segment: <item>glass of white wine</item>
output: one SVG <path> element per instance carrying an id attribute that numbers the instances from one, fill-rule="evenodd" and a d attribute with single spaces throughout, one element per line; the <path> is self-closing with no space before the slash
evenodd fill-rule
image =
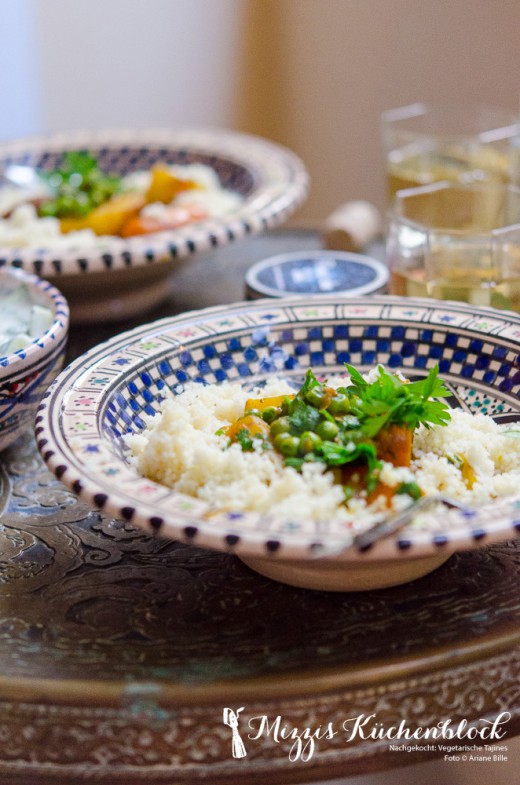
<path id="1" fill-rule="evenodd" d="M 382 116 L 382 128 L 387 180 L 388 200 L 390 205 L 398 190 L 424 185 L 443 180 L 462 183 L 475 182 L 485 182 L 508 183 L 512 177 L 512 157 L 513 141 L 518 132 L 519 124 L 514 114 L 501 109 L 484 106 L 415 104 L 385 111 Z"/>
<path id="2" fill-rule="evenodd" d="M 397 191 L 390 213 L 386 244 L 387 258 L 391 274 L 391 292 L 395 294 L 462 301 L 476 305 L 483 305 L 520 312 L 520 187 L 491 182 L 461 184 L 444 182 Z"/>

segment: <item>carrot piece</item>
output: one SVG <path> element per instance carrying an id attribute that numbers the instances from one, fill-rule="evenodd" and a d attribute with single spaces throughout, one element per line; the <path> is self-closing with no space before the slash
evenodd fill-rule
<path id="1" fill-rule="evenodd" d="M 142 195 L 134 192 L 127 192 L 113 197 L 93 210 L 83 218 L 65 218 L 60 220 L 60 227 L 63 234 L 87 228 L 91 229 L 98 235 L 118 235 L 125 222 L 138 213 L 144 205 L 144 199 Z"/>
<path id="2" fill-rule="evenodd" d="M 141 215 L 133 216 L 123 224 L 120 233 L 123 238 L 139 235 L 143 235 L 163 231 L 170 231 L 191 223 L 202 220 L 208 216 L 205 209 L 197 205 L 190 205 L 181 207 L 172 207 L 165 210 L 163 215 L 159 216 L 153 216 Z"/>
<path id="3" fill-rule="evenodd" d="M 401 425 L 392 424 L 380 430 L 375 439 L 377 457 L 381 460 L 391 463 L 395 466 L 410 466 L 412 454 L 413 430 L 405 426 Z"/>
<path id="4" fill-rule="evenodd" d="M 396 466 L 410 466 L 412 453 L 413 431 L 405 426 L 392 424 L 382 429 L 375 438 L 376 449 L 378 459 L 392 464 Z M 361 491 L 366 490 L 366 480 L 368 469 L 367 465 L 354 463 L 342 467 L 341 476 L 342 485 L 348 485 L 353 491 L 355 495 L 359 495 Z M 367 494 L 367 504 L 373 503 L 378 497 L 384 497 L 387 508 L 392 507 L 392 501 L 397 489 L 378 481 L 374 489 Z"/>

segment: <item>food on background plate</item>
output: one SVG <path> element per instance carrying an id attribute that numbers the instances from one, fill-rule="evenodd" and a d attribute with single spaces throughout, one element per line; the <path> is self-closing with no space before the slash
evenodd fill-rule
<path id="1" fill-rule="evenodd" d="M 365 376 L 347 365 L 348 375 L 320 381 L 310 368 L 299 390 L 283 379 L 270 379 L 263 387 L 250 391 L 233 382 L 205 386 L 191 382 L 180 394 L 166 398 L 158 415 L 147 417 L 145 430 L 125 438 L 139 473 L 179 492 L 205 500 L 214 511 L 274 513 L 287 519 L 321 521 L 361 530 L 393 511 L 403 510 L 421 496 L 441 493 L 468 505 L 482 505 L 517 491 L 520 473 L 520 432 L 507 425 L 497 425 L 490 416 L 449 409 L 443 400 L 449 393 L 434 369 L 421 381 L 410 381 L 379 366 Z"/>
<path id="2" fill-rule="evenodd" d="M 99 167 L 96 157 L 82 151 L 66 153 L 60 168 L 47 172 L 40 172 L 36 183 L 26 188 L 6 184 L 0 190 L 0 245 L 14 247 L 76 246 L 81 247 L 95 245 L 99 237 L 116 236 L 125 238 L 157 232 L 173 230 L 194 222 L 231 213 L 241 204 L 242 197 L 237 193 L 222 187 L 216 173 L 211 167 L 198 163 L 182 165 L 156 164 L 149 170 L 141 170 L 122 176 L 104 173 Z"/>
<path id="3" fill-rule="evenodd" d="M 48 330 L 52 325 L 54 317 L 52 311 L 48 308 L 33 302 L 31 298 L 27 287 L 23 284 L 11 289 L 6 288 L 0 280 L 0 358 L 24 348 Z"/>

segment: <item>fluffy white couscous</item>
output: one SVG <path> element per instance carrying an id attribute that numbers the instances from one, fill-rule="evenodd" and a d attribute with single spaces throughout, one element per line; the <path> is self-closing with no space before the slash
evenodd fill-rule
<path id="1" fill-rule="evenodd" d="M 229 438 L 223 431 L 242 415 L 247 398 L 290 394 L 296 392 L 285 381 L 273 380 L 260 390 L 247 391 L 238 383 L 228 383 L 212 386 L 190 385 L 179 395 L 165 400 L 160 414 L 147 419 L 147 427 L 143 432 L 127 437 L 127 443 L 140 474 L 180 492 L 204 500 L 214 509 L 270 513 L 293 519 L 335 522 L 362 528 L 374 516 L 379 517 L 387 505 L 382 496 L 368 506 L 363 494 L 345 502 L 344 488 L 322 462 L 303 463 L 300 470 L 285 465 L 276 451 L 259 449 L 244 452 L 238 443 L 229 444 Z M 496 498 L 518 493 L 520 477 L 520 441 L 512 426 L 496 424 L 489 416 L 452 409 L 450 422 L 446 426 L 419 427 L 415 433 L 410 467 L 399 467 L 383 462 L 379 477 L 381 483 L 393 487 L 401 483 L 415 482 L 426 495 L 440 493 L 471 506 L 482 506 Z M 395 495 L 392 500 L 393 510 L 410 505 L 411 497 Z"/>

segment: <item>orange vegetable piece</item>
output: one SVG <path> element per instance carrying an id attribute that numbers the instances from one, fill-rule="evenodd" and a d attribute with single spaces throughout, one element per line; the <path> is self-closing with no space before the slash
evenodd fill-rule
<path id="1" fill-rule="evenodd" d="M 463 455 L 461 458 L 462 461 L 461 466 L 461 471 L 462 477 L 467 487 L 470 491 L 472 489 L 477 479 L 476 475 L 471 465 Z"/>
<path id="2" fill-rule="evenodd" d="M 323 386 L 323 399 L 321 404 L 320 409 L 326 409 L 329 405 L 331 401 L 337 394 L 337 389 L 327 386 Z"/>
<path id="3" fill-rule="evenodd" d="M 380 431 L 374 439 L 378 459 L 392 464 L 396 466 L 410 466 L 412 453 L 413 430 L 401 425 L 391 424 Z M 366 477 L 368 470 L 367 464 L 353 463 L 341 467 L 341 480 L 342 484 L 351 486 L 355 495 L 359 495 L 362 490 L 366 489 Z M 392 499 L 397 489 L 378 481 L 375 487 L 367 496 L 367 504 L 373 503 L 378 497 L 384 496 L 387 508 L 392 507 Z"/>
<path id="4" fill-rule="evenodd" d="M 120 233 L 122 237 L 128 237 L 147 234 L 155 232 L 173 230 L 190 223 L 202 220 L 208 216 L 206 210 L 198 205 L 188 205 L 180 207 L 171 207 L 164 211 L 164 215 L 160 216 L 153 216 L 139 215 L 133 216 L 126 221 L 123 225 Z"/>
<path id="5" fill-rule="evenodd" d="M 395 466 L 410 466 L 412 454 L 413 430 L 405 426 L 392 424 L 380 430 L 375 439 L 377 457 L 381 460 L 391 463 Z"/>
<path id="6" fill-rule="evenodd" d="M 379 497 L 384 497 L 387 509 L 392 506 L 392 500 L 396 492 L 396 488 L 386 485 L 382 482 L 378 481 L 375 487 L 367 496 L 367 503 L 370 504 L 375 501 Z"/>
<path id="7" fill-rule="evenodd" d="M 263 412 L 268 407 L 280 408 L 285 398 L 292 399 L 296 396 L 292 395 L 281 395 L 279 396 L 266 397 L 257 399 L 246 399 L 245 410 L 246 412 L 252 409 L 256 409 Z"/>
<path id="8" fill-rule="evenodd" d="M 77 218 L 72 217 L 70 218 L 60 218 L 60 230 L 62 234 L 66 234 L 73 231 L 79 231 L 88 228 L 87 217 Z"/>
<path id="9" fill-rule="evenodd" d="M 194 181 L 180 178 L 172 174 L 167 167 L 158 165 L 152 168 L 152 176 L 150 184 L 145 197 L 147 203 L 161 202 L 167 204 L 171 203 L 178 194 L 184 191 L 195 189 L 201 187 Z"/>
<path id="10" fill-rule="evenodd" d="M 144 205 L 144 199 L 142 195 L 134 192 L 127 192 L 113 197 L 93 210 L 83 218 L 67 218 L 61 219 L 60 224 L 62 234 L 87 228 L 92 230 L 98 235 L 118 235 L 125 222 L 133 216 L 137 215 Z"/>
<path id="11" fill-rule="evenodd" d="M 363 490 L 366 490 L 366 477 L 368 472 L 368 468 L 366 464 L 362 464 L 354 463 L 341 467 L 341 473 L 339 481 L 341 484 L 350 486 L 354 492 L 354 496 L 359 496 Z M 379 497 L 384 497 L 387 509 L 392 506 L 392 501 L 397 489 L 378 481 L 373 490 L 368 493 L 366 498 L 367 504 L 371 504 Z"/>
<path id="12" fill-rule="evenodd" d="M 246 414 L 228 427 L 226 431 L 226 435 L 233 440 L 234 440 L 240 431 L 246 429 L 251 437 L 264 435 L 269 437 L 270 431 L 269 425 L 261 418 L 255 415 L 248 415 Z"/>

